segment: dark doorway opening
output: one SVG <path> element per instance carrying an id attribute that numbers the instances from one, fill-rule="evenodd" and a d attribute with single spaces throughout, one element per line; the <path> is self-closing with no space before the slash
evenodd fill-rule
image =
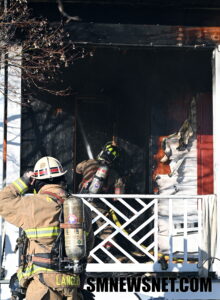
<path id="1" fill-rule="evenodd" d="M 95 157 L 99 152 L 103 144 L 117 136 L 119 145 L 127 152 L 125 167 L 129 168 L 132 175 L 132 183 L 128 189 L 128 193 L 153 193 L 152 177 L 154 165 L 154 156 L 157 150 L 157 138 L 177 132 L 188 116 L 189 108 L 193 97 L 197 97 L 202 94 L 212 94 L 211 50 L 156 48 L 152 49 L 134 48 L 92 48 L 92 55 L 77 63 L 70 69 L 66 75 L 75 93 L 75 114 L 77 121 L 75 140 L 75 163 L 88 159 L 91 154 Z M 75 177 L 76 187 L 80 180 L 76 175 Z"/>

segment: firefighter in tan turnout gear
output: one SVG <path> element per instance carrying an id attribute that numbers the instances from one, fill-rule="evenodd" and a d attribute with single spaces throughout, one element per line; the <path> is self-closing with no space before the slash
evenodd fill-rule
<path id="1" fill-rule="evenodd" d="M 79 189 L 79 193 L 97 194 L 99 193 L 122 194 L 124 193 L 125 185 L 124 179 L 116 168 L 116 164 L 119 158 L 120 158 L 121 150 L 114 141 L 105 144 L 101 151 L 98 155 L 96 159 L 91 159 L 83 161 L 77 165 L 76 169 L 76 173 L 81 174 L 83 178 L 80 184 Z M 90 201 L 94 207 L 98 209 L 101 213 L 105 215 L 109 213 L 109 209 L 110 208 L 98 199 L 92 198 L 87 201 Z M 109 225 L 104 228 L 99 234 L 99 238 L 103 240 L 109 236 L 112 232 L 112 227 Z M 103 225 L 103 219 L 99 220 L 95 222 L 97 226 L 100 227 Z M 109 247 L 112 245 L 110 243 L 106 243 L 105 247 Z M 115 203 L 116 199 L 113 200 Z M 96 243 L 98 240 L 96 238 Z"/>
<path id="2" fill-rule="evenodd" d="M 26 243 L 23 244 L 22 251 L 21 265 L 16 273 L 21 287 L 27 288 L 26 295 L 26 300 L 54 300 L 69 299 L 75 300 L 90 299 L 83 296 L 82 281 L 80 283 L 88 255 L 93 246 L 93 235 L 90 210 L 83 204 L 81 199 L 68 195 L 65 186 L 65 173 L 59 161 L 52 157 L 43 157 L 36 164 L 34 168 L 34 172 L 27 172 L 21 177 L 3 189 L 0 193 L 0 215 L 6 219 L 10 223 L 23 229 L 26 235 Z M 24 193 L 28 191 L 33 184 L 37 194 L 24 196 Z"/>
<path id="3" fill-rule="evenodd" d="M 121 149 L 113 142 L 107 142 L 104 146 L 100 153 L 98 155 L 96 159 L 85 160 L 78 164 L 76 168 L 76 173 L 81 174 L 83 177 L 82 181 L 79 187 L 79 193 L 89 193 L 93 194 L 104 193 L 109 192 L 107 193 L 123 194 L 125 185 L 122 178 L 115 169 L 114 163 L 117 161 L 120 156 Z"/>

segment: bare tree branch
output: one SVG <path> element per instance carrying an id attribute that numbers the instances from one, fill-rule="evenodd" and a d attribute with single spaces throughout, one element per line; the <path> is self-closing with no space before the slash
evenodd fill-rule
<path id="1" fill-rule="evenodd" d="M 46 18 L 38 17 L 40 18 L 33 17 L 29 8 L 28 8 L 26 0 L 11 0 L 6 10 L 3 1 L 0 1 L 0 53 L 8 53 L 9 49 L 14 45 L 20 46 L 20 51 L 16 51 L 14 54 L 6 55 L 5 60 L 9 66 L 17 67 L 21 69 L 22 79 L 27 88 L 34 87 L 52 94 L 61 96 L 66 95 L 71 92 L 69 88 L 59 88 L 48 88 L 48 84 L 56 81 L 63 68 L 67 67 L 76 60 L 84 57 L 85 53 L 84 49 L 75 47 L 74 43 L 70 41 L 68 33 L 65 32 L 62 24 L 58 25 L 51 25 Z M 19 62 L 22 58 L 22 63 Z"/>

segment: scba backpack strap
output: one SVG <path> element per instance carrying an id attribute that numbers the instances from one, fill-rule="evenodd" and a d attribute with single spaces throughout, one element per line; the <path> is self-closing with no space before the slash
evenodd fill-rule
<path id="1" fill-rule="evenodd" d="M 65 200 L 65 199 L 61 197 L 54 193 L 47 191 L 43 191 L 45 192 L 41 193 L 41 195 L 45 195 L 43 194 L 47 195 L 52 196 L 52 200 L 58 203 L 59 204 L 63 204 Z"/>
<path id="2" fill-rule="evenodd" d="M 37 253 L 33 256 L 28 258 L 37 266 L 52 269 L 56 271 L 64 271 L 63 267 L 61 262 L 64 260 L 65 254 L 64 235 L 64 231 L 59 225 L 59 232 L 53 244 L 52 248 L 51 253 Z M 55 193 L 53 193 L 49 191 L 45 191 L 40 195 L 47 195 L 61 207 L 59 218 L 59 224 L 63 224 L 63 204 L 65 200 L 66 196 L 65 198 L 61 197 Z"/>

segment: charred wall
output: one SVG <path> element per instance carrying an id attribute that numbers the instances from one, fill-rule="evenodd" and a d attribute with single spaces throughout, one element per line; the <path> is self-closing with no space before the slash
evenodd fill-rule
<path id="1" fill-rule="evenodd" d="M 72 171 L 78 162 L 90 158 L 91 153 L 95 158 L 104 144 L 116 137 L 124 152 L 122 162 L 122 167 L 127 173 L 129 180 L 127 193 L 151 193 L 152 157 L 157 150 L 156 145 L 153 141 L 155 137 L 166 136 L 178 130 L 186 118 L 192 97 L 201 93 L 212 93 L 211 50 L 173 49 L 165 48 L 149 49 L 116 47 L 98 48 L 89 48 L 87 57 L 76 62 L 63 74 L 63 81 L 72 88 L 72 96 L 61 98 L 40 93 L 29 103 L 25 102 L 22 109 L 22 152 L 21 156 L 22 172 L 28 169 L 32 169 L 35 162 L 44 155 L 56 156 L 69 171 L 68 176 L 68 182 L 70 187 L 74 186 L 75 192 L 81 178 Z"/>
<path id="2" fill-rule="evenodd" d="M 130 174 L 129 193 L 152 193 L 151 180 L 151 171 L 152 165 L 151 158 L 155 151 L 152 137 L 166 136 L 178 130 L 187 116 L 192 97 L 201 93 L 212 93 L 211 50 L 186 50 L 160 48 L 151 50 L 138 48 L 128 49 L 127 48 L 110 48 L 98 48 L 91 50 L 93 55 L 88 57 L 68 70 L 66 77 L 74 91 L 77 104 L 77 115 L 79 116 L 93 154 L 97 155 L 104 143 L 111 140 L 113 136 L 117 136 L 120 145 L 126 152 L 124 166 Z M 76 139 L 76 163 L 88 158 L 86 147 L 79 124 L 78 123 Z"/>
<path id="3" fill-rule="evenodd" d="M 65 98 L 61 99 L 48 95 L 38 94 L 37 98 L 31 97 L 31 103 L 23 102 L 22 113 L 22 123 L 21 162 L 21 173 L 28 169 L 28 170 L 32 170 L 37 160 L 44 156 L 53 156 L 62 162 L 64 169 L 68 169 L 68 187 L 72 189 L 73 149 L 73 121 L 74 123 L 73 114 L 71 107 L 71 101 Z"/>

